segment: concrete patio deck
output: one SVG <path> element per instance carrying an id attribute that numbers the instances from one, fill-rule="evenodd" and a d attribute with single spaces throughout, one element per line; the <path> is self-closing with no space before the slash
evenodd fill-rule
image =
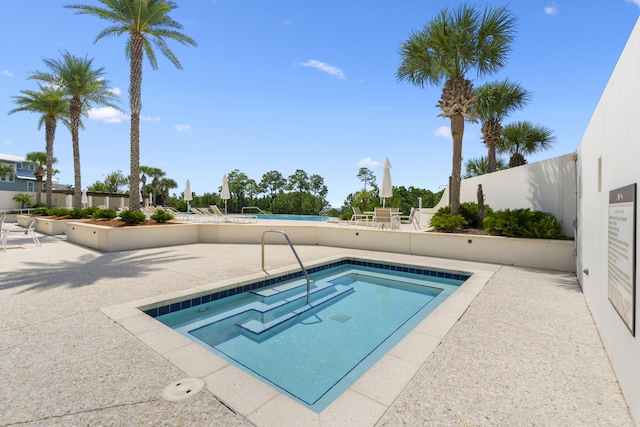
<path id="1" fill-rule="evenodd" d="M 382 258 L 395 262 L 428 264 L 435 267 L 482 272 L 489 278 L 459 318 L 445 319 L 446 331 L 417 331 L 441 343 L 428 353 L 397 397 L 381 412 L 363 407 L 327 408 L 318 418 L 307 418 L 303 425 L 295 413 L 282 412 L 279 418 L 260 416 L 260 408 L 243 417 L 207 389 L 183 402 L 169 402 L 161 397 L 165 386 L 189 375 L 175 365 L 100 310 L 111 306 L 260 272 L 260 245 L 199 244 L 122 252 L 102 253 L 66 242 L 64 237 L 41 236 L 42 247 L 36 247 L 29 239 L 10 246 L 6 253 L 0 253 L 0 372 L 4 381 L 0 403 L 0 425 L 215 425 L 234 426 L 343 425 L 347 426 L 448 425 L 567 425 L 634 426 L 633 422 L 574 274 L 434 258 L 317 246 L 295 246 L 304 263 L 339 255 Z M 282 244 L 268 247 L 267 270 L 296 265 L 290 249 Z M 391 384 L 397 373 L 387 372 Z M 422 349 L 404 349 L 416 353 Z"/>

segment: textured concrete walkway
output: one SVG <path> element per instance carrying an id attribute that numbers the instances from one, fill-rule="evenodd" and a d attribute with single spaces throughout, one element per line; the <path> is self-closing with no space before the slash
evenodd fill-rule
<path id="1" fill-rule="evenodd" d="M 0 374 L 3 382 L 0 394 L 0 425 L 93 425 L 214 425 L 233 426 L 254 425 L 246 418 L 239 416 L 206 390 L 184 402 L 168 402 L 161 397 L 165 386 L 186 375 L 105 315 L 101 308 L 261 271 L 259 245 L 195 245 L 103 254 L 67 243 L 63 238 L 44 236 L 41 248 L 26 239 L 0 255 Z M 436 267 L 463 269 L 469 265 L 492 272 L 493 276 L 387 412 L 369 425 L 391 426 L 442 425 L 553 425 L 634 426 L 575 276 L 565 273 L 435 259 L 426 259 Z M 298 253 L 305 262 L 337 255 L 366 256 L 368 252 L 325 247 L 298 247 Z M 280 245 L 268 248 L 267 269 L 296 264 L 288 247 Z M 388 260 L 407 263 L 424 258 L 389 253 Z M 331 425 L 352 425 L 351 420 L 333 420 Z M 287 426 L 287 414 L 283 414 L 278 426 Z"/>

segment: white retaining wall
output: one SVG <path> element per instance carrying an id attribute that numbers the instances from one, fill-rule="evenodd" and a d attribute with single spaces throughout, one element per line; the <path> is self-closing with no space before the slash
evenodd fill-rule
<path id="1" fill-rule="evenodd" d="M 565 236 L 574 237 L 574 221 L 576 217 L 576 166 L 573 153 L 509 169 L 462 180 L 460 202 L 477 202 L 478 184 L 482 185 L 485 203 L 495 210 L 525 208 L 552 213 L 562 225 L 562 230 Z M 430 209 L 423 209 L 420 219 L 421 228 L 428 228 L 428 224 L 432 216 L 440 208 L 448 205 L 449 192 L 447 188 L 437 206 Z"/>
<path id="2" fill-rule="evenodd" d="M 634 29 L 602 95 L 584 135 L 578 150 L 578 227 L 577 244 L 578 254 L 577 275 L 626 399 L 636 423 L 640 423 L 640 331 L 633 337 L 608 299 L 608 238 L 609 191 L 640 182 L 640 168 L 638 164 L 640 157 L 640 125 L 638 103 L 640 96 L 640 19 Z M 634 304 L 636 316 L 640 314 L 637 291 Z M 638 266 L 638 254 L 636 250 L 635 262 Z M 640 330 L 640 323 L 636 320 L 636 328 Z M 638 239 L 638 230 L 634 236 Z"/>

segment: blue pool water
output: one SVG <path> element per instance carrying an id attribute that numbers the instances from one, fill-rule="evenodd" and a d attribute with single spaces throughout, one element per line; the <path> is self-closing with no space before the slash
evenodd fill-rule
<path id="1" fill-rule="evenodd" d="M 271 279 L 271 284 L 240 293 L 164 314 L 157 313 L 157 319 L 217 354 L 245 371 L 285 393 L 316 412 L 320 412 L 341 394 L 463 283 L 466 277 L 460 274 L 455 274 L 410 268 L 390 270 L 388 265 L 368 263 L 357 265 L 346 262 L 330 268 L 321 269 L 310 274 L 312 281 L 310 303 L 306 304 L 306 279 L 299 277 L 279 281 Z"/>
<path id="2" fill-rule="evenodd" d="M 335 220 L 338 218 L 324 216 L 314 215 L 305 215 L 283 214 L 257 214 L 257 219 L 264 219 L 287 220 L 312 221 L 319 222 L 325 222 L 332 219 Z"/>

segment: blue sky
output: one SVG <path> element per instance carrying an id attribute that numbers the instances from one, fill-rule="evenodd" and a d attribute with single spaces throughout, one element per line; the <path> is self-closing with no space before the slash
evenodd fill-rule
<path id="1" fill-rule="evenodd" d="M 381 181 L 384 158 L 390 158 L 393 186 L 412 186 L 436 191 L 449 181 L 452 151 L 448 120 L 437 117 L 441 87 L 418 88 L 395 80 L 399 47 L 412 31 L 421 29 L 445 6 L 456 7 L 459 1 L 347 1 L 182 0 L 171 16 L 184 26 L 183 32 L 196 40 L 197 48 L 168 42 L 185 69 L 179 70 L 158 53 L 159 69 L 154 71 L 145 61 L 142 91 L 141 164 L 161 168 L 181 186 L 173 191 L 179 194 L 188 178 L 195 193 L 218 192 L 224 175 L 237 168 L 259 183 L 264 172 L 279 170 L 286 178 L 298 169 L 324 177 L 330 203 L 340 207 L 347 195 L 363 187 L 357 177 L 359 167 L 369 167 Z M 531 162 L 574 152 L 640 13 L 640 0 L 520 0 L 510 2 L 471 2 L 478 6 L 506 6 L 519 19 L 516 39 L 507 66 L 496 75 L 482 79 L 469 75 L 475 85 L 506 78 L 517 81 L 533 94 L 531 103 L 506 121 L 528 120 L 551 128 L 558 139 L 551 151 L 527 158 Z M 124 53 L 125 37 L 93 40 L 106 23 L 96 18 L 78 15 L 63 6 L 73 1 L 25 0 L 3 4 L 3 23 L 0 30 L 0 113 L 0 152 L 22 156 L 31 151 L 44 151 L 44 130 L 38 131 L 36 113 L 5 114 L 14 107 L 12 96 L 25 89 L 36 89 L 36 83 L 26 79 L 32 71 L 46 71 L 42 58 L 60 58 L 62 51 L 93 58 L 95 67 L 104 67 L 106 77 L 120 93 L 124 114 L 101 110 L 91 110 L 80 137 L 83 188 L 117 169 L 129 174 L 128 66 Z M 55 150 L 60 183 L 73 184 L 73 160 L 70 136 L 66 127 L 57 128 Z M 478 125 L 466 124 L 463 145 L 463 159 L 487 155 Z M 98 4 L 91 0 L 76 0 L 83 4 Z"/>

